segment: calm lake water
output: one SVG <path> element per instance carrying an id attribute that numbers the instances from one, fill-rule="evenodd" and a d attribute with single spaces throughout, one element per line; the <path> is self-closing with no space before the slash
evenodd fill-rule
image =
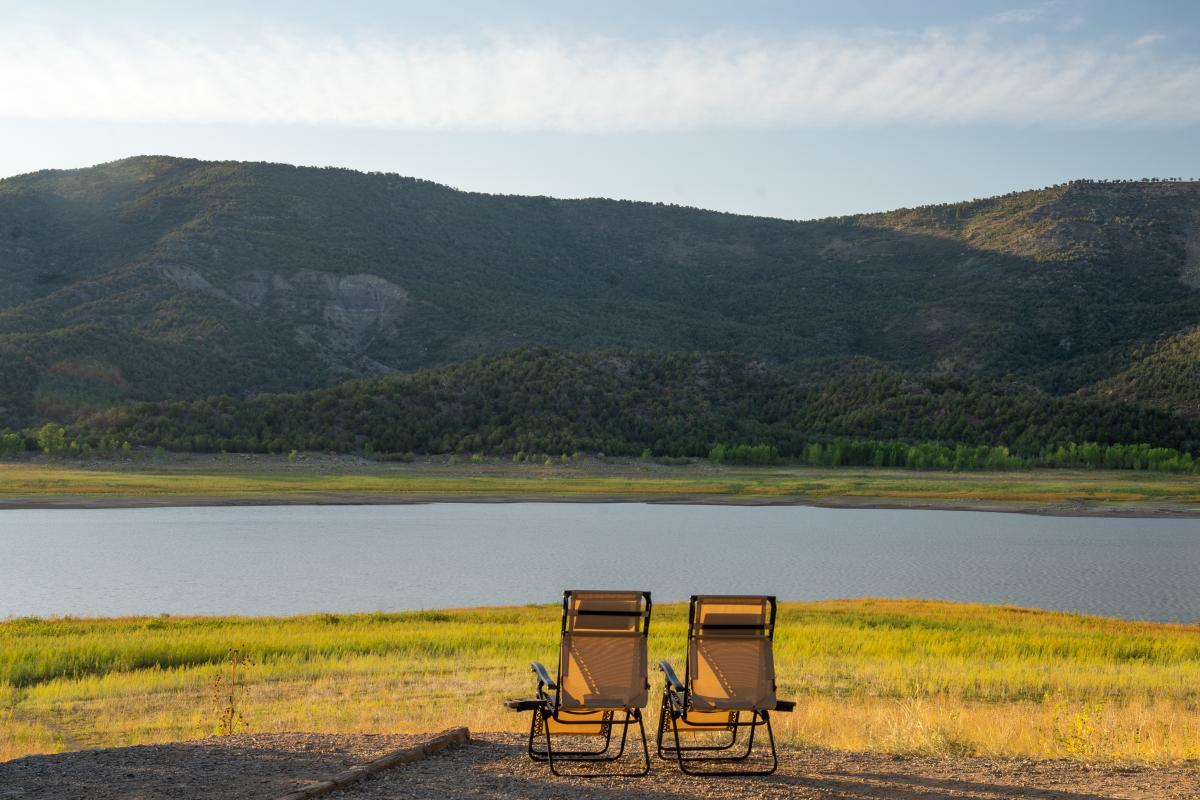
<path id="1" fill-rule="evenodd" d="M 306 506 L 0 511 L 0 615 L 269 614 L 395 610 L 556 601 L 567 587 L 650 589 L 658 601 L 686 599 L 692 593 L 773 593 L 786 600 L 865 596 L 921 597 L 1012 604 L 1154 620 L 1200 621 L 1200 519 L 1089 519 L 972 512 L 620 504 L 481 503 L 392 506 Z"/>

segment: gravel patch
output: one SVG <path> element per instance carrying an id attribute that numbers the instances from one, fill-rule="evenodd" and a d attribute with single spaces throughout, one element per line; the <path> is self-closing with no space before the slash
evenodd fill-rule
<path id="1" fill-rule="evenodd" d="M 779 772 L 767 778 L 703 779 L 683 776 L 673 764 L 652 756 L 651 775 L 640 779 L 590 778 L 554 778 L 545 767 L 526 758 L 522 736 L 507 734 L 475 734 L 471 742 L 387 771 L 327 796 L 335 800 L 429 800 L 448 798 L 576 800 L 723 798 L 771 798 L 869 800 L 1017 800 L 1200 800 L 1200 765 L 1161 767 L 1088 766 L 1074 762 L 1007 759 L 942 759 L 781 748 Z M 246 735 L 189 742 L 27 757 L 0 764 L 0 798 L 125 800 L 261 798 L 268 800 L 387 753 L 427 741 L 431 736 L 298 734 Z"/>
<path id="2" fill-rule="evenodd" d="M 0 799 L 39 800 L 81 798 L 96 800 L 158 800 L 162 799 L 227 800 L 231 799 L 268 800 L 356 765 L 363 764 L 399 748 L 410 747 L 431 737 L 424 735 L 242 734 L 233 736 L 167 744 L 96 750 L 28 757 L 0 763 Z"/>
<path id="3" fill-rule="evenodd" d="M 1148 768 L 1094 767 L 1062 761 L 908 758 L 787 748 L 780 749 L 780 770 L 770 777 L 705 779 L 683 776 L 673 764 L 652 756 L 651 774 L 641 779 L 555 778 L 543 764 L 532 763 L 526 756 L 521 736 L 479 733 L 470 743 L 395 770 L 390 770 L 328 796 L 334 800 L 431 800 L 435 798 L 538 798 L 542 800 L 614 800 L 618 798 L 644 798 L 648 800 L 682 800 L 686 798 L 766 798 L 872 800 L 994 800 L 1024 798 L 1068 800 L 1195 800 L 1200 797 L 1200 768 Z"/>

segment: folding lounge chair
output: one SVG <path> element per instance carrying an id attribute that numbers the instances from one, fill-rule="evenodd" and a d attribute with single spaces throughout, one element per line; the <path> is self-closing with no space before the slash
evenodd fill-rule
<path id="1" fill-rule="evenodd" d="M 537 678 L 536 698 L 509 701 L 505 704 L 514 711 L 532 711 L 527 753 L 534 760 L 547 762 L 553 774 L 560 775 L 557 765 L 564 762 L 604 763 L 617 761 L 624 754 L 630 726 L 636 724 L 641 735 L 643 768 L 637 772 L 609 772 L 604 774 L 631 777 L 646 775 L 650 765 L 642 712 L 648 700 L 647 643 L 651 609 L 650 592 L 586 591 L 567 590 L 564 594 L 557 679 L 553 679 L 541 662 L 530 665 Z M 563 749 L 561 738 L 582 736 L 599 738 L 604 746 L 591 749 Z M 613 749 L 614 727 L 620 727 L 620 745 Z M 589 771 L 580 774 L 590 776 L 602 773 Z"/>
<path id="2" fill-rule="evenodd" d="M 666 679 L 657 743 L 658 755 L 664 759 L 676 758 L 683 773 L 694 775 L 767 775 L 774 772 L 778 764 L 770 716 L 772 711 L 791 712 L 796 703 L 777 700 L 773 656 L 773 638 L 776 614 L 776 598 L 765 596 L 692 596 L 690 600 L 686 671 L 682 683 L 668 661 L 659 662 Z M 755 730 L 765 726 L 770 747 L 771 767 L 764 769 L 742 769 L 754 748 Z M 689 746 L 682 743 L 681 737 L 691 737 L 695 743 L 700 734 L 716 734 Z M 672 732 L 674 744 L 664 745 L 664 734 Z M 745 739 L 744 749 L 738 746 L 739 736 Z"/>

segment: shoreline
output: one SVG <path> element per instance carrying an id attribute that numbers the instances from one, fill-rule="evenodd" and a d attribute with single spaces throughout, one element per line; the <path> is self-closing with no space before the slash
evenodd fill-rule
<path id="1" fill-rule="evenodd" d="M 561 608 L 561 599 L 542 602 L 507 601 L 493 604 L 447 605 L 443 606 L 346 610 L 322 608 L 262 613 L 225 611 L 86 613 L 23 613 L 0 615 L 0 626 L 28 619 L 50 624 L 69 621 L 85 624 L 127 624 L 156 619 L 182 624 L 196 621 L 263 625 L 300 622 L 335 617 L 341 622 L 369 622 L 411 619 L 418 620 L 426 614 L 464 616 L 532 610 L 555 611 Z M 1018 615 L 1023 618 L 1038 616 L 1048 619 L 1069 618 L 1077 622 L 1151 628 L 1162 631 L 1169 630 L 1200 634 L 1200 620 L 1161 617 L 1131 616 L 1059 607 L 1022 604 L 1017 602 L 959 599 L 935 596 L 877 595 L 864 594 L 777 600 L 779 611 L 819 611 L 823 609 L 846 608 L 874 609 L 879 607 L 902 606 L 927 612 L 975 612 Z M 686 618 L 687 596 L 654 600 L 656 612 L 680 613 Z"/>
<path id="2" fill-rule="evenodd" d="M 833 509 L 950 510 L 1071 517 L 1200 518 L 1200 476 L 1131 471 L 1043 470 L 1000 472 L 926 472 L 873 468 L 736 467 L 696 461 L 680 465 L 621 459 L 585 457 L 553 464 L 491 462 L 466 464 L 449 457 L 428 457 L 414 463 L 375 462 L 331 454 L 307 454 L 298 460 L 253 454 L 161 457 L 144 455 L 121 461 L 72 462 L 38 457 L 0 464 L 0 509 L 76 509 L 315 505 L 402 505 L 436 503 L 633 503 L 738 506 L 802 506 Z"/>
<path id="3" fill-rule="evenodd" d="M 921 511 L 956 511 L 1086 518 L 1200 519 L 1200 506 L 1127 501 L 1102 504 L 1013 501 L 958 501 L 950 498 L 905 501 L 897 498 L 857 496 L 809 498 L 793 497 L 721 497 L 686 495 L 674 496 L 628 494 L 619 496 L 599 495 L 514 494 L 494 496 L 479 494 L 414 495 L 410 494 L 296 493 L 252 497 L 171 495 L 167 496 L 89 496 L 71 495 L 29 498 L 0 498 L 0 512 L 7 510 L 79 510 L 238 507 L 421 505 L 475 503 L 513 504 L 520 503 L 614 503 L 746 507 L 806 507 L 827 509 Z"/>

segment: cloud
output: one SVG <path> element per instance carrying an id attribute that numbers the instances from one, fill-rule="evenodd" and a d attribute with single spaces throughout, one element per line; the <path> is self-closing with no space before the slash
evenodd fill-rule
<path id="1" fill-rule="evenodd" d="M 1030 8 L 1014 8 L 993 15 L 985 21 L 997 24 L 1015 24 L 1020 25 L 1032 23 L 1042 17 L 1046 10 L 1046 6 L 1039 6 Z"/>
<path id="2" fill-rule="evenodd" d="M 1154 48 L 1111 44 L 1057 46 L 1034 37 L 1022 43 L 991 38 L 985 30 L 902 35 L 879 30 L 850 36 L 816 34 L 769 39 L 721 35 L 633 44 L 604 39 L 496 38 L 481 42 L 276 34 L 217 41 L 162 36 L 70 35 L 28 29 L 0 32 L 0 117 L 33 119 L 319 125 L 392 129 L 603 132 L 674 131 L 706 128 L 767 129 L 893 124 L 936 125 L 1006 124 L 1074 128 L 1187 126 L 1200 123 L 1200 57 L 1163 55 Z"/>

